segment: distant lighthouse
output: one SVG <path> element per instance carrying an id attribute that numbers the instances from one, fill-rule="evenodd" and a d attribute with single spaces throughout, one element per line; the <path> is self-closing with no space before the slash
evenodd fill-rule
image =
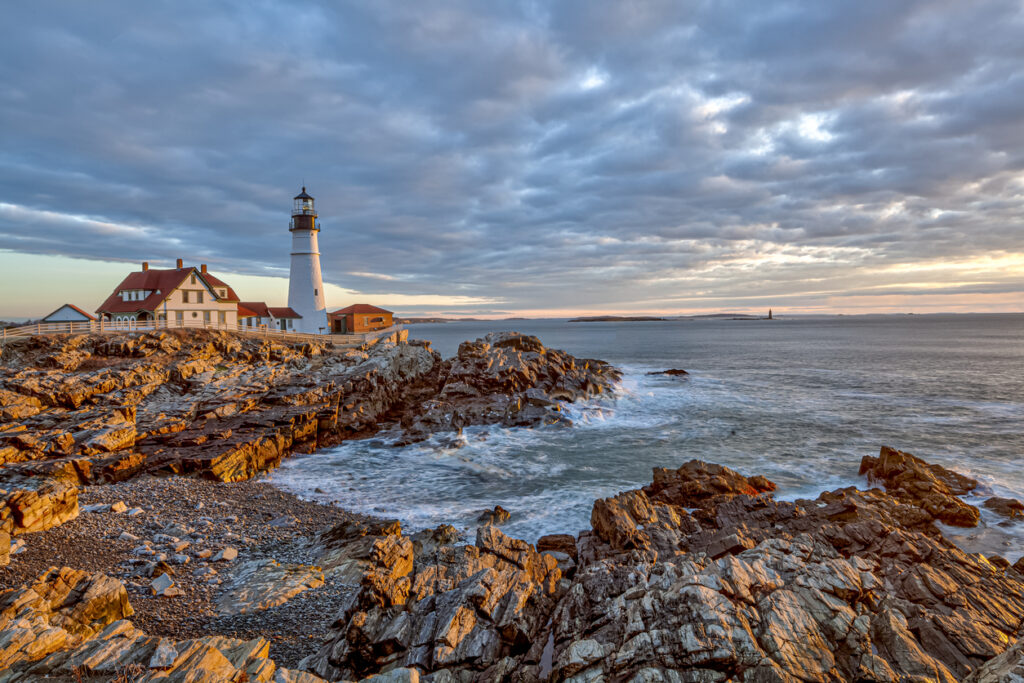
<path id="1" fill-rule="evenodd" d="M 317 236 L 320 229 L 314 204 L 314 198 L 307 193 L 304 186 L 299 195 L 295 196 L 290 227 L 292 242 L 288 306 L 302 316 L 295 324 L 295 331 L 313 334 L 329 332 L 327 320 Z"/>

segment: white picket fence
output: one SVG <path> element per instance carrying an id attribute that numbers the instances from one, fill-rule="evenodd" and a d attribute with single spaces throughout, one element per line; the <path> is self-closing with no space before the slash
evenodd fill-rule
<path id="1" fill-rule="evenodd" d="M 266 326 L 252 327 L 201 320 L 113 321 L 98 320 L 77 322 L 41 322 L 14 328 L 3 328 L 2 340 L 39 335 L 70 334 L 110 334 L 130 332 L 144 332 L 160 330 L 193 329 L 220 330 L 285 341 L 312 341 L 329 342 L 336 346 L 359 346 L 384 336 L 388 336 L 402 329 L 402 325 L 396 325 L 380 330 L 359 334 L 309 334 L 270 328 Z"/>

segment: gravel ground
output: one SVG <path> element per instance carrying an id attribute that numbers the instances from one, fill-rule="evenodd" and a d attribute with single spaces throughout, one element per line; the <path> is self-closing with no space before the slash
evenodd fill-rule
<path id="1" fill-rule="evenodd" d="M 244 615 L 218 617 L 215 600 L 224 589 L 224 577 L 233 565 L 246 560 L 269 557 L 282 562 L 316 563 L 310 541 L 318 531 L 358 517 L 335 507 L 303 501 L 268 484 L 250 481 L 228 484 L 176 477 L 160 478 L 148 476 L 117 484 L 89 487 L 80 492 L 80 517 L 44 532 L 17 537 L 26 544 L 0 572 L 0 588 L 17 587 L 36 578 L 50 566 L 66 566 L 105 573 L 125 581 L 134 610 L 133 622 L 149 634 L 179 639 L 215 635 L 245 638 L 264 637 L 271 641 L 271 655 L 280 666 L 294 667 L 299 659 L 316 651 L 325 637 L 342 596 L 353 588 L 329 578 L 323 587 L 305 591 L 279 607 Z M 159 558 L 151 553 L 163 553 L 181 596 L 159 597 L 152 595 L 146 566 Z M 213 557 L 226 546 L 239 551 L 234 562 L 213 562 Z M 129 509 L 125 512 L 87 511 L 90 505 L 109 505 L 121 502 Z M 195 571 L 213 567 L 217 574 L 196 576 Z M 174 545 L 189 544 L 175 552 Z M 139 538 L 122 537 L 123 532 Z"/>

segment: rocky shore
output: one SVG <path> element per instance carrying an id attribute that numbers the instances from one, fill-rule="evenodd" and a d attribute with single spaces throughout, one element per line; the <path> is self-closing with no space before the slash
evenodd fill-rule
<path id="1" fill-rule="evenodd" d="M 649 485 L 594 502 L 589 531 L 542 537 L 534 545 L 501 533 L 502 509 L 491 510 L 468 540 L 448 526 L 409 535 L 398 521 L 372 519 L 297 498 L 251 479 L 289 454 L 388 429 L 400 444 L 470 424 L 565 425 L 560 404 L 612 390 L 618 375 L 612 367 L 545 348 L 534 338 L 508 333 L 464 343 L 454 359 L 443 360 L 426 345 L 396 340 L 356 351 L 191 333 L 116 337 L 38 338 L 4 349 L 0 403 L 0 542 L 0 683 L 7 681 L 427 681 L 743 681 L 747 682 L 848 681 L 1020 681 L 1024 675 L 1024 562 L 965 552 L 943 537 L 938 525 L 975 527 L 980 512 L 961 498 L 979 487 L 972 479 L 888 447 L 860 462 L 865 486 L 826 492 L 812 500 L 777 501 L 771 480 L 692 459 L 676 469 L 655 469 Z M 990 498 L 985 507 L 1010 519 L 1024 510 L 1020 501 Z"/>

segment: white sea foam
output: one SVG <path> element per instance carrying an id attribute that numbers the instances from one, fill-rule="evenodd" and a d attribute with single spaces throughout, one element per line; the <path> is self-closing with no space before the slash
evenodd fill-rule
<path id="1" fill-rule="evenodd" d="M 1020 377 L 1005 375 L 1006 347 L 995 347 L 988 375 L 976 369 L 938 384 L 932 377 L 939 363 L 894 354 L 892 360 L 872 347 L 843 342 L 839 350 L 805 345 L 801 334 L 824 334 L 816 327 L 782 338 L 756 335 L 787 335 L 790 328 L 717 325 L 665 328 L 660 348 L 674 348 L 674 355 L 621 364 L 624 374 L 618 393 L 564 407 L 574 426 L 525 429 L 472 426 L 459 435 L 441 433 L 420 444 L 394 448 L 393 435 L 352 442 L 316 454 L 288 459 L 269 479 L 289 491 L 356 510 L 399 519 L 412 529 L 448 523 L 470 530 L 480 512 L 499 504 L 514 513 L 506 532 L 531 540 L 544 533 L 575 532 L 588 527 L 593 500 L 649 483 L 652 467 L 677 467 L 693 457 L 726 465 L 746 474 L 764 474 L 777 483 L 781 499 L 812 498 L 822 491 L 866 483 L 856 472 L 862 455 L 876 454 L 880 445 L 892 445 L 980 479 L 998 495 L 1024 498 L 1024 475 L 1017 461 L 1024 448 L 1021 426 Z M 1022 524 L 1004 526 L 986 510 L 982 519 L 1005 538 L 1021 538 Z M 586 327 L 548 325 L 554 335 L 587 343 Z M 623 352 L 620 346 L 585 346 L 575 354 L 608 358 Z M 692 373 L 682 378 L 645 374 L 680 365 Z M 943 374 L 956 375 L 956 366 L 941 366 Z M 870 344 L 892 343 L 888 334 Z M 827 334 L 850 334 L 844 326 Z M 688 334 L 686 347 L 674 335 Z M 455 337 L 458 329 L 448 326 L 443 331 Z M 1018 551 L 1006 545 L 1007 558 Z M 625 333 L 614 341 L 633 339 Z"/>

